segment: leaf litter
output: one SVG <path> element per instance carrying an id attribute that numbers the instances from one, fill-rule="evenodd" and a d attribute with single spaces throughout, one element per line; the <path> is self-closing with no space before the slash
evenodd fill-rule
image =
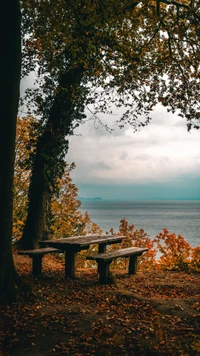
<path id="1" fill-rule="evenodd" d="M 25 282 L 31 286 L 32 292 L 20 297 L 11 305 L 0 306 L 0 356 L 20 356 L 24 354 L 32 356 L 55 355 L 70 355 L 74 356 L 91 355 L 101 356 L 134 355 L 200 355 L 200 329 L 199 325 L 200 309 L 200 274 L 195 272 L 159 271 L 138 271 L 135 276 L 128 276 L 126 271 L 115 270 L 117 285 L 99 285 L 97 272 L 95 268 L 77 269 L 76 280 L 64 280 L 64 262 L 55 256 L 45 256 L 43 263 L 43 274 L 38 278 L 31 276 L 31 262 L 28 257 L 14 255 L 16 268 Z"/>

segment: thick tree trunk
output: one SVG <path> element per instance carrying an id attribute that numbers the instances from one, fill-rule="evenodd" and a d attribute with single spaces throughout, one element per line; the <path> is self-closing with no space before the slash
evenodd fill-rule
<path id="1" fill-rule="evenodd" d="M 0 98 L 0 131 L 1 135 L 0 144 L 0 162 L 1 166 L 0 181 L 0 300 L 3 296 L 10 297 L 15 289 L 16 277 L 17 276 L 13 262 L 12 251 L 12 217 L 13 195 L 13 181 L 14 169 L 15 147 L 16 121 L 18 109 L 21 62 L 21 47 L 20 26 L 21 18 L 19 0 L 11 0 L 1 2 L 0 21 L 1 47 L 0 64 L 1 91 Z"/>
<path id="2" fill-rule="evenodd" d="M 50 111 L 50 115 L 42 134 L 38 139 L 29 190 L 29 199 L 28 212 L 22 237 L 18 243 L 21 249 L 28 249 L 37 248 L 40 240 L 48 239 L 50 236 L 49 226 L 50 228 L 51 202 L 52 195 L 57 178 L 61 178 L 65 165 L 64 158 L 67 151 L 67 142 L 65 138 L 70 132 L 74 118 L 74 111 L 77 104 L 74 101 L 74 96 L 76 93 L 78 99 L 78 94 L 81 89 L 80 84 L 84 71 L 82 68 L 75 68 L 62 75 L 58 92 Z"/>
<path id="3" fill-rule="evenodd" d="M 42 153 L 45 146 L 43 138 L 44 134 L 39 139 L 36 150 L 36 154 L 34 163 L 32 171 L 32 175 L 29 190 L 29 200 L 28 213 L 22 237 L 20 240 L 18 245 L 23 249 L 33 249 L 38 247 L 38 241 L 49 238 L 49 224 L 51 201 L 51 188 L 46 179 L 45 174 L 45 158 Z"/>

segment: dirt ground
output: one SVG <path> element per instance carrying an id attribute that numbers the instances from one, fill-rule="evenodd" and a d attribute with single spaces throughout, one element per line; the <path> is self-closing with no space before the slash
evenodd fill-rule
<path id="1" fill-rule="evenodd" d="M 27 257 L 14 255 L 16 268 L 24 281 L 32 287 L 32 293 L 22 296 L 10 306 L 6 305 L 0 308 L 0 356 L 17 356 L 70 355 L 74 356 L 89 355 L 105 356 L 130 355 L 183 355 L 200 355 L 200 274 L 171 271 L 160 272 L 156 271 L 144 272 L 139 271 L 133 276 L 128 276 L 127 271 L 112 270 L 116 277 L 117 285 L 99 285 L 96 269 L 77 269 L 75 280 L 64 280 L 64 261 L 55 256 L 45 256 L 43 260 L 43 274 L 38 278 L 31 276 L 31 260 Z"/>

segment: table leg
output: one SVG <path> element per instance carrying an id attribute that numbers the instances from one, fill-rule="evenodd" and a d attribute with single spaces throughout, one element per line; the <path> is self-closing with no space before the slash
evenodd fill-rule
<path id="1" fill-rule="evenodd" d="M 106 243 L 100 243 L 99 246 L 99 250 L 98 251 L 99 253 L 103 253 L 106 252 Z"/>
<path id="2" fill-rule="evenodd" d="M 99 280 L 100 284 L 105 284 L 109 283 L 109 267 L 112 261 L 112 260 L 110 261 L 99 261 L 98 265 L 98 269 L 99 275 L 100 273 Z"/>
<path id="3" fill-rule="evenodd" d="M 72 249 L 67 249 L 69 250 L 65 251 L 65 278 L 71 278 L 71 279 L 75 278 L 76 261 L 77 253 Z"/>
<path id="4" fill-rule="evenodd" d="M 42 272 L 42 259 L 44 255 L 36 255 L 32 257 L 32 274 L 36 276 L 40 275 Z"/>
<path id="5" fill-rule="evenodd" d="M 129 265 L 129 269 L 128 274 L 131 275 L 136 274 L 137 268 L 137 264 L 138 256 L 136 255 L 132 255 L 131 257 L 130 255 Z"/>

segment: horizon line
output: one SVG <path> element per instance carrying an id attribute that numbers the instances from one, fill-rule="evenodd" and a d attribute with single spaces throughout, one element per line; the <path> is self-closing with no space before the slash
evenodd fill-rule
<path id="1" fill-rule="evenodd" d="M 185 198 L 187 197 L 181 198 L 177 198 L 179 197 L 173 198 L 137 198 L 111 198 L 93 197 L 78 197 L 78 199 L 83 200 L 101 201 L 199 201 L 200 199 L 200 197 L 194 198 Z"/>

